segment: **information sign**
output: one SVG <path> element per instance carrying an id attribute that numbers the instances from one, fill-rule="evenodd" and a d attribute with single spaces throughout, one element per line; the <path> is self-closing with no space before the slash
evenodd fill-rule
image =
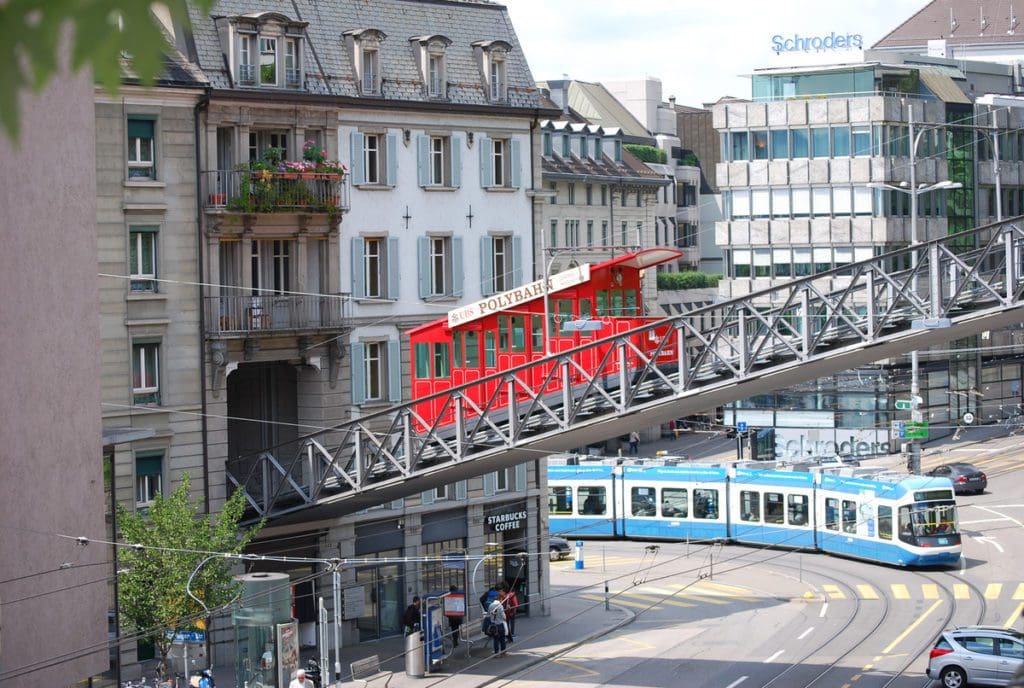
<path id="1" fill-rule="evenodd" d="M 908 439 L 927 439 L 929 435 L 927 422 L 915 422 L 911 421 L 906 423 L 905 428 L 905 437 Z"/>
<path id="2" fill-rule="evenodd" d="M 747 430 L 747 422 L 746 422 L 741 421 L 737 423 L 737 428 L 738 432 L 746 432 Z"/>
<path id="3" fill-rule="evenodd" d="M 912 410 L 912 400 L 895 400 L 895 410 Z"/>

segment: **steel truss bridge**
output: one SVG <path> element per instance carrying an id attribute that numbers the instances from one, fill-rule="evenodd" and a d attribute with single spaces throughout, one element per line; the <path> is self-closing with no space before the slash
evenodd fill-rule
<path id="1" fill-rule="evenodd" d="M 1024 322 L 1024 217 L 936 239 L 689 312 L 603 341 L 614 343 L 595 370 L 583 370 L 570 354 L 598 345 L 592 342 L 436 395 L 454 412 L 455 422 L 442 427 L 433 419 L 419 417 L 411 401 L 299 439 L 282 448 L 230 460 L 226 471 L 230 487 L 244 490 L 253 515 L 281 524 L 334 518 L 405 496 L 646 427 L 659 424 L 731 402 L 959 338 Z M 501 381 L 484 403 L 474 402 L 486 382 Z M 526 385 L 528 368 L 543 371 L 541 384 Z M 642 351 L 636 344 L 640 332 L 650 346 Z"/>

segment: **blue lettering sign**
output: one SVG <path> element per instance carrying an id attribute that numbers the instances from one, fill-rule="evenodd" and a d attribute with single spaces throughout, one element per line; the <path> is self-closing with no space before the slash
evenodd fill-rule
<path id="1" fill-rule="evenodd" d="M 809 52 L 813 51 L 820 52 L 831 50 L 852 49 L 860 49 L 864 46 L 861 34 L 837 34 L 833 31 L 829 35 L 807 37 L 794 34 L 790 37 L 785 37 L 781 35 L 772 36 L 772 50 L 778 55 L 784 52 Z"/>

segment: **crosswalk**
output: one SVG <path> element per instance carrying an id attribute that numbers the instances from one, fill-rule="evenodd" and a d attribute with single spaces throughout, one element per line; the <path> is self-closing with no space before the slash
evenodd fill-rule
<path id="1" fill-rule="evenodd" d="M 912 586 L 900 583 L 891 583 L 886 589 L 869 584 L 857 584 L 842 588 L 833 584 L 823 584 L 820 590 L 827 599 L 838 600 L 853 598 L 864 600 L 878 600 L 885 595 L 894 600 L 936 600 L 942 597 L 938 584 L 924 583 Z M 1024 601 L 1024 583 L 1001 583 L 995 582 L 986 584 L 981 590 L 981 596 L 988 602 L 1008 599 L 1014 602 Z M 978 597 L 978 591 L 964 583 L 955 583 L 952 587 L 952 597 L 956 600 L 968 600 Z"/>

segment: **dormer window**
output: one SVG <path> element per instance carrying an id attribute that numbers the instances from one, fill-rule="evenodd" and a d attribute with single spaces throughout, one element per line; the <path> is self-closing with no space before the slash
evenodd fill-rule
<path id="1" fill-rule="evenodd" d="M 416 52 L 416 59 L 424 81 L 426 97 L 438 99 L 447 97 L 447 75 L 446 52 L 452 41 L 443 35 L 418 36 L 410 39 Z"/>
<path id="2" fill-rule="evenodd" d="M 472 44 L 479 57 L 481 70 L 484 78 L 488 99 L 492 102 L 499 102 L 507 100 L 507 71 L 506 66 L 508 54 L 512 47 L 509 43 L 499 40 L 479 41 Z"/>
<path id="3" fill-rule="evenodd" d="M 499 101 L 505 99 L 506 85 L 506 76 L 504 53 L 498 55 L 492 55 L 490 61 L 490 97 L 492 101 Z"/>
<path id="4" fill-rule="evenodd" d="M 260 37 L 259 41 L 260 51 L 259 74 L 261 86 L 278 86 L 277 69 L 278 54 L 277 51 L 277 39 Z"/>
<path id="5" fill-rule="evenodd" d="M 302 88 L 303 76 L 301 56 L 301 39 L 307 23 L 293 21 L 283 15 L 271 12 L 221 19 L 225 23 L 219 26 L 226 55 L 233 56 L 232 65 L 236 83 L 240 86 L 268 88 Z M 234 37 L 234 46 L 231 50 L 230 37 Z"/>
<path id="6" fill-rule="evenodd" d="M 374 47 L 367 47 L 362 49 L 360 54 L 362 74 L 361 83 L 361 92 L 364 94 L 379 94 L 379 50 Z"/>
<path id="7" fill-rule="evenodd" d="M 387 35 L 377 29 L 358 29 L 344 32 L 345 41 L 352 51 L 353 63 L 356 72 L 355 76 L 361 95 L 381 95 L 381 46 Z"/>
<path id="8" fill-rule="evenodd" d="M 289 88 L 299 88 L 302 83 L 301 71 L 299 67 L 300 63 L 298 48 L 299 44 L 298 40 L 294 38 L 285 38 L 285 85 Z"/>

